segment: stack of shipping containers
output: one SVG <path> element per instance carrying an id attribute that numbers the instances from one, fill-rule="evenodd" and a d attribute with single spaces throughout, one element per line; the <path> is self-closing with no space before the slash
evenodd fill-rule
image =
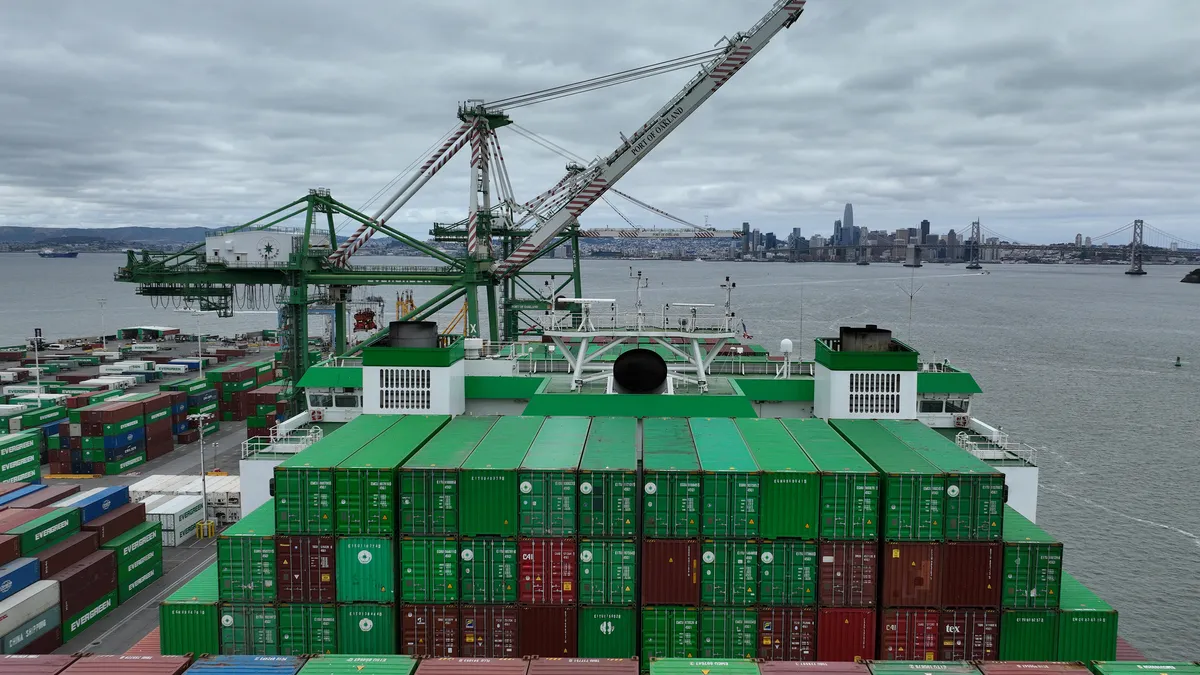
<path id="1" fill-rule="evenodd" d="M 36 483 L 40 482 L 40 472 L 41 458 L 45 445 L 44 436 L 40 430 L 31 430 L 8 434 L 0 435 L 0 483 L 16 483 L 21 482 Z"/>
<path id="2" fill-rule="evenodd" d="M 218 391 L 203 378 L 195 378 L 161 385 L 161 390 L 183 392 L 186 396 L 182 419 L 186 422 L 189 415 L 212 415 L 211 420 L 201 428 L 189 423 L 186 427 L 179 427 L 179 417 L 175 417 L 177 442 L 181 444 L 191 443 L 199 440 L 201 433 L 207 436 L 219 430 Z"/>
<path id="3" fill-rule="evenodd" d="M 1063 545 L 1006 504 L 1004 519 L 1002 606 L 999 658 L 1003 660 L 1024 660 L 1047 661 L 1056 659 L 1063 563 Z"/>
<path id="4" fill-rule="evenodd" d="M 285 398 L 286 387 L 278 385 L 262 386 L 246 393 L 247 419 L 247 437 L 251 438 L 270 435 L 271 430 L 277 422 L 285 417 L 287 412 L 287 402 Z"/>

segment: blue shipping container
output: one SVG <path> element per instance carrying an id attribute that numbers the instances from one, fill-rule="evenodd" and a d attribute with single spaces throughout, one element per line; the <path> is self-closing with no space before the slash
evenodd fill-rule
<path id="1" fill-rule="evenodd" d="M 304 664 L 305 660 L 294 656 L 264 656 L 240 655 L 238 656 L 205 656 L 198 659 L 185 673 L 208 673 L 212 675 L 295 675 Z"/>
<path id="2" fill-rule="evenodd" d="M 55 436 L 59 434 L 60 426 L 61 422 L 68 420 L 65 417 L 61 419 L 42 425 L 41 428 L 46 436 Z"/>
<path id="3" fill-rule="evenodd" d="M 145 450 L 145 441 L 139 441 L 130 445 L 117 448 L 105 448 L 105 461 L 109 462 L 114 461 L 137 454 Z"/>
<path id="4" fill-rule="evenodd" d="M 195 407 L 218 401 L 218 392 L 214 389 L 208 389 L 196 394 L 189 395 L 187 402 L 189 407 Z"/>
<path id="5" fill-rule="evenodd" d="M 113 510 L 129 503 L 129 492 L 127 486 L 118 486 L 114 487 L 102 488 L 72 496 L 55 503 L 53 507 L 73 507 L 79 509 L 82 523 L 86 523 L 96 519 Z"/>
<path id="6" fill-rule="evenodd" d="M 173 426 L 172 433 L 175 434 L 181 434 L 186 433 L 189 429 L 189 422 L 185 421 L 177 424 Z"/>
<path id="7" fill-rule="evenodd" d="M 114 449 L 126 447 L 134 444 L 145 439 L 145 431 L 144 427 L 139 427 L 117 435 L 105 436 L 103 438 L 104 449 Z"/>
<path id="8" fill-rule="evenodd" d="M 40 563 L 38 559 L 29 557 L 30 558 L 19 558 L 0 567 L 0 601 L 20 591 L 38 581 L 40 576 Z"/>
<path id="9" fill-rule="evenodd" d="M 45 487 L 45 486 L 38 484 L 33 484 L 8 493 L 4 495 L 0 496 L 0 506 L 8 503 L 37 491 Z"/>
<path id="10" fill-rule="evenodd" d="M 187 411 L 187 404 L 186 399 L 185 401 L 172 405 L 172 414 L 185 414 Z"/>
<path id="11" fill-rule="evenodd" d="M 177 359 L 169 362 L 169 364 L 174 365 L 182 365 L 186 366 L 189 371 L 199 371 L 199 362 L 190 360 L 181 359 Z"/>

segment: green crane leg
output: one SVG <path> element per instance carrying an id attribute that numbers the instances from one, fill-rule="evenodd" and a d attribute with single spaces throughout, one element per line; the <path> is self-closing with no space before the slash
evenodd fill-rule
<path id="1" fill-rule="evenodd" d="M 500 317 L 497 304 L 497 300 L 496 285 L 489 282 L 486 286 L 488 307 L 489 327 L 489 339 L 493 342 L 498 342 L 500 338 Z"/>
<path id="2" fill-rule="evenodd" d="M 341 354 L 345 353 L 347 344 L 347 325 L 346 306 L 344 302 L 336 302 L 334 306 L 335 313 L 334 340 L 335 338 L 334 351 L 335 354 Z"/>
<path id="3" fill-rule="evenodd" d="M 478 337 L 479 333 L 479 313 L 477 292 L 478 288 L 477 284 L 471 283 L 465 287 L 465 294 L 467 309 L 466 326 L 464 332 L 464 337 Z"/>

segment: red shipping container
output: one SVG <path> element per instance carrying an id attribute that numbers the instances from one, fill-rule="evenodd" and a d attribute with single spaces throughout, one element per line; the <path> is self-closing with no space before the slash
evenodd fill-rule
<path id="1" fill-rule="evenodd" d="M 1086 675 L 1091 672 L 1084 664 L 1076 662 L 1039 662 L 1017 661 L 999 661 L 1001 662 L 979 663 L 973 665 L 984 675 Z"/>
<path id="2" fill-rule="evenodd" d="M 816 657 L 816 610 L 809 608 L 763 608 L 758 611 L 758 658 L 766 660 L 813 661 Z"/>
<path id="3" fill-rule="evenodd" d="M 20 557 L 20 551 L 19 538 L 14 535 L 5 534 L 0 536 L 0 565 L 6 564 Z"/>
<path id="4" fill-rule="evenodd" d="M 161 646 L 160 629 L 156 627 L 124 653 L 127 655 L 157 655 L 161 654 Z"/>
<path id="5" fill-rule="evenodd" d="M 529 667 L 530 662 L 523 659 L 451 658 L 421 659 L 415 675 L 462 675 L 466 673 L 477 673 L 489 675 L 526 675 Z"/>
<path id="6" fill-rule="evenodd" d="M 149 424 L 145 428 L 145 437 L 147 441 L 171 435 L 172 426 L 172 420 L 168 417 Z"/>
<path id="7" fill-rule="evenodd" d="M 858 608 L 822 608 L 818 610 L 817 647 L 817 660 L 822 661 L 860 661 L 874 658 L 876 653 L 876 634 L 877 626 L 875 610 Z"/>
<path id="8" fill-rule="evenodd" d="M 31 484 L 25 482 L 0 482 L 0 496 L 4 495 L 9 493 L 26 487 Z"/>
<path id="9" fill-rule="evenodd" d="M 335 571 L 336 541 L 332 536 L 276 536 L 275 541 L 276 554 L 275 558 L 277 594 L 280 602 L 289 603 L 334 603 L 336 590 Z"/>
<path id="10" fill-rule="evenodd" d="M 574 603 L 577 595 L 575 582 L 577 547 L 575 540 L 559 538 L 539 538 L 535 539 L 524 539 L 518 542 L 520 583 L 518 591 L 519 602 L 534 604 L 567 604 Z"/>
<path id="11" fill-rule="evenodd" d="M 67 538 L 61 542 L 36 553 L 35 557 L 40 561 L 40 579 L 47 579 L 73 565 L 99 549 L 98 535 L 93 532 L 80 532 Z"/>
<path id="12" fill-rule="evenodd" d="M 116 589 L 117 581 L 117 572 L 115 554 L 109 550 L 100 550 L 89 555 L 83 559 L 51 577 L 60 584 L 60 601 L 63 616 L 72 617 L 108 593 Z"/>
<path id="13" fill-rule="evenodd" d="M 640 585 L 643 605 L 699 605 L 699 565 L 700 557 L 699 542 L 692 540 L 659 540 L 645 539 L 642 544 Z"/>
<path id="14" fill-rule="evenodd" d="M 941 554 L 941 544 L 937 542 L 886 542 L 883 546 L 883 559 L 881 563 L 882 589 L 880 600 L 883 606 L 914 608 L 935 608 L 941 606 L 941 583 L 939 570 Z"/>
<path id="15" fill-rule="evenodd" d="M 78 656 L 52 655 L 52 652 L 63 646 L 62 637 L 62 630 L 60 626 L 27 643 L 22 649 L 18 650 L 18 655 L 43 655 L 47 658 L 64 659 L 68 660 L 64 665 L 52 664 L 41 665 L 41 659 L 38 659 L 38 666 L 33 666 L 27 661 L 19 665 L 19 670 L 12 668 L 11 664 L 6 664 L 0 661 L 0 672 L 9 673 L 16 675 L 52 675 L 59 672 L 75 660 Z"/>
<path id="16" fill-rule="evenodd" d="M 77 485 L 50 485 L 40 490 L 12 501 L 5 506 L 9 508 L 32 509 L 40 509 L 67 498 L 79 492 L 81 487 Z M 66 457 L 57 461 L 69 464 L 71 460 L 69 451 L 57 451 L 66 453 Z"/>
<path id="17" fill-rule="evenodd" d="M 539 658 L 530 660 L 529 675 L 639 675 L 639 665 L 636 659 L 599 658 Z"/>
<path id="18" fill-rule="evenodd" d="M 54 511 L 55 509 L 43 507 L 35 508 L 22 508 L 9 506 L 0 514 L 0 533 L 7 533 L 12 529 Z"/>
<path id="19" fill-rule="evenodd" d="M 400 634 L 401 642 L 401 653 L 421 657 L 442 657 L 455 656 L 457 652 L 459 624 L 458 606 L 454 605 L 404 605 L 401 610 Z"/>
<path id="20" fill-rule="evenodd" d="M 171 407 L 171 397 L 167 394 L 161 392 L 152 397 L 141 401 L 143 408 L 143 414 L 145 414 Z"/>
<path id="21" fill-rule="evenodd" d="M 177 435 L 177 444 L 189 444 L 198 441 L 200 437 L 200 432 L 197 428 Z"/>
<path id="22" fill-rule="evenodd" d="M 985 608 L 1000 608 L 1003 576 L 1003 544 L 999 542 L 946 542 L 943 547 L 940 574 L 942 585 L 941 605 L 945 607 L 960 608 L 978 607 Z"/>
<path id="23" fill-rule="evenodd" d="M 89 655 L 80 658 L 62 672 L 66 675 L 112 675 L 116 673 L 123 675 L 182 675 L 190 665 L 191 657 L 183 656 L 134 656 L 112 655 Z"/>
<path id="24" fill-rule="evenodd" d="M 51 462 L 68 463 L 70 462 L 70 450 L 49 450 L 49 458 Z"/>
<path id="25" fill-rule="evenodd" d="M 819 604 L 824 607 L 874 607 L 876 603 L 877 586 L 878 544 L 874 542 L 842 541 L 830 541 L 819 544 Z"/>
<path id="26" fill-rule="evenodd" d="M 870 671 L 867 665 L 861 662 L 804 661 L 803 661 L 770 661 L 759 663 L 760 675 L 869 675 Z"/>
<path id="27" fill-rule="evenodd" d="M 186 403 L 187 399 L 187 393 L 182 391 L 170 391 L 172 392 L 167 392 L 173 406 L 180 403 Z"/>
<path id="28" fill-rule="evenodd" d="M 991 661 L 997 659 L 998 653 L 1000 612 L 995 610 L 975 609 L 942 610 L 940 621 L 940 643 L 937 660 Z"/>
<path id="29" fill-rule="evenodd" d="M 524 657 L 538 656 L 544 658 L 573 658 L 577 656 L 577 609 L 573 606 L 520 606 L 519 611 L 519 633 L 520 655 Z"/>
<path id="30" fill-rule="evenodd" d="M 882 628 L 880 638 L 881 646 L 879 654 L 880 660 L 902 660 L 925 661 L 936 660 L 939 645 L 940 611 L 931 609 L 885 609 L 882 613 Z"/>
<path id="31" fill-rule="evenodd" d="M 159 458 L 171 452 L 174 448 L 173 437 L 168 437 L 162 441 L 147 444 L 146 451 L 146 460 L 149 461 Z"/>
<path id="32" fill-rule="evenodd" d="M 465 658 L 517 658 L 519 645 L 518 640 L 518 612 L 515 607 L 494 605 L 462 605 L 460 611 L 460 629 L 462 645 L 461 655 Z"/>

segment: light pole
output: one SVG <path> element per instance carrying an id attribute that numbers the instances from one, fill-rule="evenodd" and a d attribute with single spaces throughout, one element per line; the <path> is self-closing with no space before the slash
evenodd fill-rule
<path id="1" fill-rule="evenodd" d="M 213 534 L 208 512 L 207 497 L 207 489 L 204 447 L 204 425 L 215 416 L 210 413 L 189 414 L 187 419 L 196 423 L 200 431 L 199 443 L 200 457 L 200 470 L 202 482 L 202 497 L 203 519 L 198 525 L 199 535 L 202 538 Z"/>
<path id="2" fill-rule="evenodd" d="M 102 335 L 101 333 L 102 346 L 102 350 L 106 350 L 106 316 L 105 309 L 107 300 L 103 296 L 97 300 L 101 310 Z"/>
<path id="3" fill-rule="evenodd" d="M 37 388 L 39 396 L 42 392 L 40 386 L 40 374 L 39 351 L 40 342 L 42 341 L 42 328 L 35 328 L 35 334 L 33 341 L 35 357 L 35 384 Z"/>

